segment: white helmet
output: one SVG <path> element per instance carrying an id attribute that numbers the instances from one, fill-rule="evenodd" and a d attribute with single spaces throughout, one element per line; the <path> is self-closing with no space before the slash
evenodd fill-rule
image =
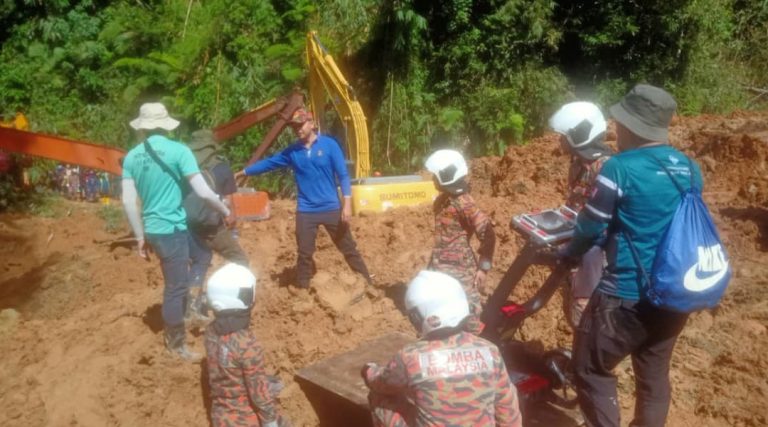
<path id="1" fill-rule="evenodd" d="M 455 183 L 461 178 L 467 176 L 468 172 L 468 167 L 466 162 L 461 153 L 455 150 L 443 149 L 435 152 L 428 157 L 425 163 L 425 167 L 436 177 L 441 186 L 446 186 Z"/>
<path id="2" fill-rule="evenodd" d="M 208 281 L 206 292 L 207 301 L 209 306 L 216 312 L 233 309 L 248 309 L 253 305 L 255 294 L 256 277 L 248 268 L 234 263 L 228 263 L 213 273 Z"/>
<path id="3" fill-rule="evenodd" d="M 554 131 L 565 136 L 571 148 L 585 158 L 593 158 L 597 156 L 591 146 L 596 143 L 601 144 L 603 140 L 607 127 L 606 121 L 601 111 L 595 104 L 588 102 L 574 102 L 563 105 L 550 119 L 548 124 Z M 600 152 L 604 151 L 605 147 L 601 147 Z"/>
<path id="4" fill-rule="evenodd" d="M 448 327 L 457 327 L 469 314 L 469 306 L 465 292 L 458 280 L 444 273 L 434 271 L 422 270 L 417 275 L 409 284 L 405 297 L 405 306 L 411 322 L 420 330 L 422 337 L 435 330 Z"/>

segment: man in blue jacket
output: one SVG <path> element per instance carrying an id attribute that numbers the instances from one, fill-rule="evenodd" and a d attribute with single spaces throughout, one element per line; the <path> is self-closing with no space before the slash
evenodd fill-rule
<path id="1" fill-rule="evenodd" d="M 253 176 L 281 168 L 289 167 L 293 170 L 298 192 L 297 196 L 296 235 L 298 250 L 298 256 L 296 268 L 296 285 L 300 288 L 308 288 L 314 267 L 313 256 L 317 231 L 320 225 L 324 226 L 337 248 L 341 251 L 351 269 L 360 274 L 370 283 L 370 276 L 365 263 L 357 249 L 349 228 L 349 222 L 352 213 L 351 204 L 351 185 L 342 151 L 338 143 L 331 138 L 317 133 L 317 129 L 311 113 L 303 109 L 299 109 L 293 114 L 290 125 L 298 137 L 297 141 L 277 154 L 248 166 L 236 176 Z M 343 205 L 339 201 L 337 185 L 340 185 L 343 198 Z"/>
<path id="2" fill-rule="evenodd" d="M 572 259 L 582 256 L 607 229 L 606 256 L 608 264 L 577 328 L 574 349 L 574 365 L 579 402 L 588 426 L 619 426 L 620 418 L 615 376 L 611 371 L 625 358 L 631 355 L 636 383 L 636 406 L 631 426 L 664 426 L 669 408 L 671 393 L 669 378 L 670 361 L 675 343 L 686 322 L 688 315 L 659 309 L 652 305 L 646 296 L 647 284 L 632 253 L 631 244 L 636 248 L 638 260 L 647 273 L 651 271 L 658 246 L 681 201 L 680 193 L 665 170 L 685 189 L 692 183 L 702 189 L 702 178 L 698 166 L 668 143 L 668 127 L 676 108 L 676 101 L 664 89 L 640 84 L 609 109 L 616 122 L 619 153 L 606 161 L 597 177 L 595 186 L 586 204 L 579 214 L 574 239 L 562 255 Z"/>

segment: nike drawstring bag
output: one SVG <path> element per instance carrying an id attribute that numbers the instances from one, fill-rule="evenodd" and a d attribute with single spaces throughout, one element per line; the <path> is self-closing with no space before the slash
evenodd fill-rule
<path id="1" fill-rule="evenodd" d="M 730 280 L 731 270 L 728 257 L 711 216 L 702 198 L 700 189 L 693 184 L 692 167 L 690 189 L 684 190 L 664 165 L 656 158 L 681 194 L 681 201 L 674 214 L 671 222 L 658 247 L 650 278 L 641 270 L 648 285 L 646 294 L 653 305 L 671 311 L 686 313 L 715 307 L 719 302 Z M 629 243 L 634 255 L 636 255 L 633 245 Z"/>

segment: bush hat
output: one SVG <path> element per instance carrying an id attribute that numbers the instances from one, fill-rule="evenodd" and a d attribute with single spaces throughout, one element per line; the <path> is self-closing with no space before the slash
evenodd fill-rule
<path id="1" fill-rule="evenodd" d="M 171 118 L 165 106 L 161 103 L 145 103 L 140 108 L 139 117 L 130 122 L 130 126 L 136 130 L 145 129 L 149 130 L 158 128 L 170 131 L 178 127 L 180 121 Z"/>
<path id="2" fill-rule="evenodd" d="M 676 110 L 677 104 L 673 97 L 663 89 L 654 86 L 643 84 L 638 84 L 617 103 L 610 107 L 610 112 L 614 119 L 636 135 L 650 141 L 659 142 L 668 142 L 668 127 Z"/>

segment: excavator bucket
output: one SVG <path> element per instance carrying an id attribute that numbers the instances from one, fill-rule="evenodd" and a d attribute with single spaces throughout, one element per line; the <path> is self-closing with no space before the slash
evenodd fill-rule
<path id="1" fill-rule="evenodd" d="M 374 362 L 381 365 L 385 364 L 405 345 L 416 339 L 412 336 L 397 332 L 385 335 L 364 343 L 352 350 L 326 359 L 304 368 L 297 373 L 297 380 L 316 412 L 322 426 L 330 426 L 349 425 L 362 426 L 371 425 L 368 405 L 368 390 L 360 374 L 361 368 L 366 362 Z"/>
<path id="2" fill-rule="evenodd" d="M 266 192 L 258 191 L 248 188 L 239 188 L 237 193 L 232 195 L 233 208 L 238 219 L 245 220 L 264 220 L 270 218 L 270 201 Z"/>

